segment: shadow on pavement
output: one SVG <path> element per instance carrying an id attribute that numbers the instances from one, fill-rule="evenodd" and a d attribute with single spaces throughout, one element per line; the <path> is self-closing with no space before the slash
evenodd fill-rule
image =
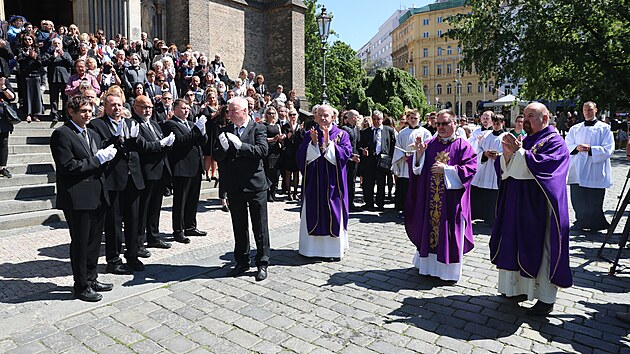
<path id="1" fill-rule="evenodd" d="M 175 281 L 185 281 L 192 278 L 199 279 L 213 279 L 226 277 L 227 272 L 232 268 L 232 264 L 226 264 L 222 266 L 214 266 L 208 267 L 193 265 L 154 264 L 146 264 L 143 272 L 134 272 L 132 279 L 123 283 L 122 286 L 132 286 L 150 283 L 162 283 L 166 284 Z"/>
<path id="2" fill-rule="evenodd" d="M 327 284 L 333 286 L 343 286 L 349 284 L 354 284 L 361 287 L 372 290 L 398 292 L 401 290 L 430 290 L 437 287 L 448 286 L 452 286 L 454 282 L 445 281 L 435 277 L 420 275 L 416 268 L 405 268 L 401 269 L 380 269 L 351 272 L 340 272 L 332 274 L 329 278 Z"/>
<path id="3" fill-rule="evenodd" d="M 9 279 L 7 280 L 0 280 L 0 289 L 20 289 L 11 295 L 4 292 L 0 293 L 0 303 L 13 304 L 18 304 L 30 302 L 60 300 L 73 300 L 72 287 L 62 286 L 49 282 L 33 282 L 28 280 L 18 279 Z"/>

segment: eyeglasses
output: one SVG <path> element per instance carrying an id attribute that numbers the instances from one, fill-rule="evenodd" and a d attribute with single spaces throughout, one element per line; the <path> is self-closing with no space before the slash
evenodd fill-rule
<path id="1" fill-rule="evenodd" d="M 265 114 L 271 115 L 276 114 L 276 112 L 268 112 Z"/>
<path id="2" fill-rule="evenodd" d="M 85 98 L 90 99 L 94 99 L 97 97 L 93 96 L 84 96 Z"/>
<path id="3" fill-rule="evenodd" d="M 162 99 L 166 101 L 171 100 L 173 99 L 170 97 L 162 97 Z"/>
<path id="4" fill-rule="evenodd" d="M 185 95 L 189 97 L 193 97 L 196 95 L 193 93 L 189 93 L 191 94 L 187 94 Z"/>
<path id="5" fill-rule="evenodd" d="M 524 120 L 516 120 L 516 123 L 524 123 Z"/>
<path id="6" fill-rule="evenodd" d="M 445 122 L 437 122 L 435 123 L 437 127 L 442 126 L 442 127 L 446 127 L 450 124 L 454 122 L 448 121 Z"/>

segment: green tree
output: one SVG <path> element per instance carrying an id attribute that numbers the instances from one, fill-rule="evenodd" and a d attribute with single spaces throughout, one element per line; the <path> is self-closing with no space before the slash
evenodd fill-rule
<path id="1" fill-rule="evenodd" d="M 317 0 L 303 0 L 306 6 L 305 19 L 305 88 L 306 90 L 305 95 L 308 101 L 312 103 L 315 102 L 319 103 L 321 95 L 321 70 L 322 62 L 321 43 L 318 32 L 318 27 L 316 21 L 316 16 Z M 319 91 L 320 97 L 316 96 Z"/>
<path id="2" fill-rule="evenodd" d="M 405 107 L 409 108 L 418 109 L 423 112 L 429 109 L 422 87 L 422 83 L 406 72 L 397 68 L 392 67 L 390 68 L 377 70 L 375 77 L 371 80 L 369 80 L 369 84 L 365 90 L 365 94 L 373 99 L 374 102 L 382 105 L 388 108 L 388 114 L 396 117 L 401 114 Z"/>
<path id="3" fill-rule="evenodd" d="M 630 7 L 627 0 L 586 1 L 568 0 L 469 0 L 470 12 L 449 18 L 454 27 L 446 36 L 459 40 L 463 50 L 465 70 L 475 69 L 482 77 L 504 78 L 512 83 L 525 78 L 526 84 L 520 92 L 521 97 L 532 99 L 569 99 L 596 100 L 602 107 L 628 106 L 630 99 L 630 22 Z"/>

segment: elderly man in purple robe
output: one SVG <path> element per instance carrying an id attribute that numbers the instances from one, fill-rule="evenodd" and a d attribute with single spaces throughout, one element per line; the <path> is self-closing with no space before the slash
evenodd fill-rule
<path id="1" fill-rule="evenodd" d="M 477 169 L 477 157 L 468 141 L 456 138 L 456 117 L 452 110 L 441 110 L 437 116 L 437 135 L 425 143 L 420 135 L 416 138 L 414 155 L 409 159 L 410 169 L 410 176 L 405 213 L 405 225 L 407 234 L 417 250 L 413 260 L 414 266 L 418 268 L 420 274 L 433 276 L 448 281 L 458 281 L 461 276 L 463 254 L 472 250 L 474 245 L 470 209 L 470 191 L 472 179 Z"/>
<path id="2" fill-rule="evenodd" d="M 352 155 L 352 148 L 348 134 L 332 123 L 334 119 L 333 107 L 327 105 L 322 105 L 317 109 L 316 120 L 317 126 L 309 130 L 297 152 L 297 163 L 303 175 L 303 202 L 301 216 L 299 243 L 299 253 L 304 256 L 329 258 L 340 260 L 349 246 L 347 231 L 348 211 L 348 200 L 346 164 Z"/>
<path id="3" fill-rule="evenodd" d="M 552 312 L 556 297 L 558 287 L 570 287 L 572 283 L 572 276 L 569 264 L 569 224 L 566 180 L 569 167 L 570 155 L 564 140 L 549 123 L 549 113 L 545 105 L 535 102 L 525 108 L 524 126 L 527 136 L 522 142 L 511 134 L 504 135 L 502 140 L 503 154 L 495 163 L 499 181 L 499 193 L 497 205 L 497 217 L 489 243 L 491 262 L 499 268 L 498 292 L 517 301 L 539 299 L 527 312 L 530 316 L 543 316 Z"/>

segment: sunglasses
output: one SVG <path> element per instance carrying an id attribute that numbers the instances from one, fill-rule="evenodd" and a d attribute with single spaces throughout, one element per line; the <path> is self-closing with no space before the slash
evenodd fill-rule
<path id="1" fill-rule="evenodd" d="M 442 127 L 446 127 L 450 124 L 454 122 L 448 121 L 446 122 L 437 122 L 435 123 L 437 127 L 442 126 Z"/>
<path id="2" fill-rule="evenodd" d="M 293 113 L 289 114 L 289 116 L 297 116 L 297 114 L 296 113 Z"/>

